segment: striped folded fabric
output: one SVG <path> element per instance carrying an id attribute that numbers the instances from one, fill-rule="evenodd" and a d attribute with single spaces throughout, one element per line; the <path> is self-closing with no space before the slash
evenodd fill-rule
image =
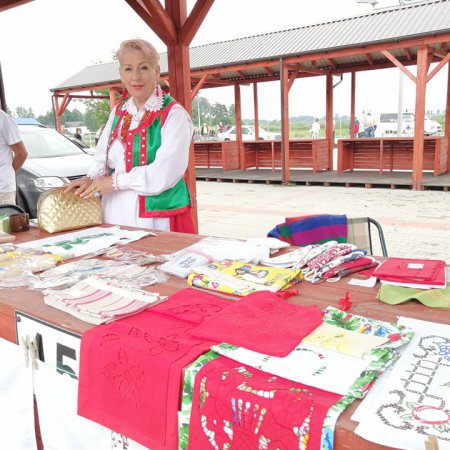
<path id="1" fill-rule="evenodd" d="M 335 215 L 324 214 L 320 215 L 314 215 L 286 218 L 284 223 L 279 224 L 269 232 L 267 236 L 276 238 L 295 246 L 304 246 L 312 244 L 322 244 L 331 240 L 335 240 L 339 243 L 346 243 L 348 235 L 347 220 L 347 215 Z"/>
<path id="2" fill-rule="evenodd" d="M 148 308 L 151 304 L 164 298 L 156 293 L 125 287 L 113 282 L 94 277 L 90 277 L 79 282 L 75 285 L 67 289 L 61 290 L 48 290 L 44 291 L 44 300 L 47 305 L 55 307 L 89 323 L 99 324 L 134 314 Z"/>

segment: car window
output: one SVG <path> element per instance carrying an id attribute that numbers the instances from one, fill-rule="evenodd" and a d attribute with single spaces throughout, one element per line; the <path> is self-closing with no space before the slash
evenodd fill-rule
<path id="1" fill-rule="evenodd" d="M 39 128 L 33 128 L 25 129 L 21 127 L 20 130 L 22 138 L 28 153 L 28 158 L 45 158 L 59 156 L 64 156 L 82 154 L 86 154 L 68 139 L 53 129 Z"/>
<path id="2" fill-rule="evenodd" d="M 410 113 L 403 113 L 403 121 L 414 121 L 414 114 Z"/>
<path id="3" fill-rule="evenodd" d="M 390 113 L 388 114 L 381 114 L 380 117 L 380 122 L 384 122 L 393 123 L 397 122 L 398 115 L 395 113 Z"/>

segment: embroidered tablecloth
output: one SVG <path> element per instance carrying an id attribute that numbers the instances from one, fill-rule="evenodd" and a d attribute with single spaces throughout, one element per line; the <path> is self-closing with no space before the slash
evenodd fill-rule
<path id="1" fill-rule="evenodd" d="M 189 430 L 188 450 L 205 450 L 215 448 L 258 449 L 278 448 L 283 449 L 316 449 L 320 447 L 323 422 L 330 407 L 339 400 L 341 396 L 274 376 L 221 356 L 205 364 L 196 376 Z"/>

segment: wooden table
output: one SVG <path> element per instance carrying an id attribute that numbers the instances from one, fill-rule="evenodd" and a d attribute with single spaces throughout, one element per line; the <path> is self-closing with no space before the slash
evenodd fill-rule
<path id="1" fill-rule="evenodd" d="M 352 302 L 351 313 L 390 322 L 396 323 L 398 316 L 403 316 L 440 323 L 450 324 L 450 314 L 444 313 L 440 310 L 428 308 L 417 302 L 409 302 L 401 305 L 391 306 L 380 302 L 375 298 L 379 287 L 369 288 L 348 285 L 345 279 L 335 283 L 312 284 L 305 282 L 298 285 L 298 295 L 288 298 L 289 302 L 305 305 L 315 304 L 322 308 L 329 305 L 337 307 L 338 300 L 348 291 Z M 77 319 L 70 315 L 46 305 L 40 292 L 21 288 L 14 289 L 0 289 L 0 337 L 16 343 L 16 333 L 15 312 L 19 311 L 45 321 L 72 332 L 80 335 L 93 326 Z M 183 248 L 199 240 L 202 236 L 157 231 L 158 236 L 146 238 L 128 245 L 132 248 L 156 254 L 167 254 Z M 355 401 L 340 417 L 337 423 L 335 431 L 335 449 L 362 449 L 367 450 L 388 448 L 367 441 L 353 433 L 357 423 L 349 419 L 360 402 Z M 164 295 L 170 295 L 187 286 L 184 279 L 170 277 L 167 283 L 154 286 L 153 289 Z M 27 232 L 17 233 L 17 243 L 48 237 L 49 235 L 36 229 L 32 229 Z"/>

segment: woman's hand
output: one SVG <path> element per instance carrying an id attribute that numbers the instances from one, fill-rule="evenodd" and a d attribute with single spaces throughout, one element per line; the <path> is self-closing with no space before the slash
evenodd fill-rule
<path id="1" fill-rule="evenodd" d="M 100 197 L 100 196 L 113 191 L 113 184 L 111 176 L 101 176 L 92 181 L 87 185 L 82 185 L 75 191 L 75 195 L 79 195 L 80 197 L 88 199 L 94 197 Z"/>
<path id="2" fill-rule="evenodd" d="M 89 188 L 93 181 L 90 177 L 84 177 L 74 180 L 65 186 L 64 193 L 67 193 L 72 192 L 76 195 L 79 195 L 83 192 Z"/>

